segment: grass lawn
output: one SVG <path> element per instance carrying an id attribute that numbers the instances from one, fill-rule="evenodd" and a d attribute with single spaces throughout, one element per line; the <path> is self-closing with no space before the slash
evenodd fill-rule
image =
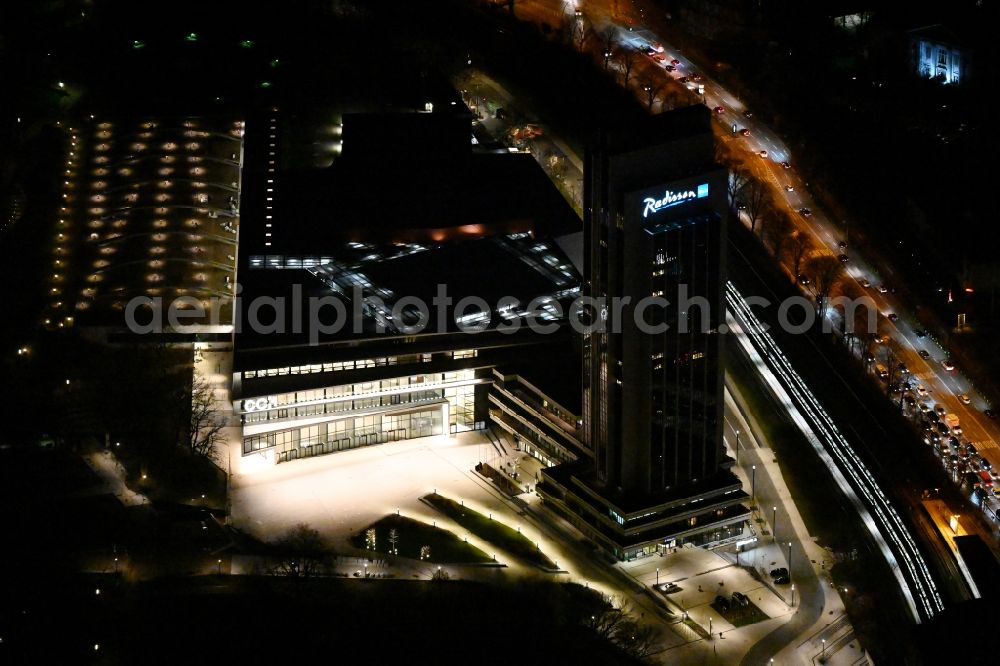
<path id="1" fill-rule="evenodd" d="M 556 569 L 556 564 L 537 548 L 536 544 L 517 531 L 502 523 L 494 520 L 439 494 L 433 493 L 423 497 L 422 499 L 466 529 L 471 533 L 531 563 L 546 569 Z"/>
<path id="2" fill-rule="evenodd" d="M 376 529 L 376 550 L 383 554 L 390 549 L 390 530 L 395 529 L 398 538 L 396 547 L 400 556 L 420 560 L 422 546 L 428 546 L 430 550 L 428 561 L 436 563 L 469 563 L 492 562 L 492 558 L 483 551 L 459 538 L 451 532 L 407 517 L 390 514 L 380 519 L 351 538 L 352 545 L 365 549 L 367 529 Z"/>

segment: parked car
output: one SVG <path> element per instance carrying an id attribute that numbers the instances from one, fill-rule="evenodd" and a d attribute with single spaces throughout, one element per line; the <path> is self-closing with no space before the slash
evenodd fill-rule
<path id="1" fill-rule="evenodd" d="M 964 404 L 970 404 L 971 402 L 971 397 L 967 394 L 961 394 L 959 397 L 960 401 Z"/>
<path id="2" fill-rule="evenodd" d="M 739 592 L 732 592 L 732 599 L 733 603 L 742 607 L 745 607 L 749 605 L 749 598 L 745 595 Z"/>
<path id="3" fill-rule="evenodd" d="M 798 212 L 804 217 L 809 218 L 812 214 L 811 209 L 810 209 L 806 207 L 802 207 L 804 208 L 800 208 Z"/>
<path id="4" fill-rule="evenodd" d="M 954 365 L 949 359 L 946 359 L 942 361 L 942 365 L 945 369 L 945 370 L 950 372 L 955 370 L 955 366 Z"/>
<path id="5" fill-rule="evenodd" d="M 728 611 L 730 607 L 730 603 L 728 599 L 721 595 L 716 595 L 714 602 L 717 608 Z"/>
<path id="6" fill-rule="evenodd" d="M 880 292 L 878 293 L 884 294 L 888 292 L 888 288 L 884 285 L 879 285 L 876 289 Z"/>
<path id="7" fill-rule="evenodd" d="M 862 279 L 861 281 L 861 285 L 865 288 L 871 288 L 872 284 L 871 283 L 868 279 Z"/>
<path id="8" fill-rule="evenodd" d="M 983 413 L 987 418 L 991 419 L 995 419 L 996 417 L 996 413 L 991 409 L 987 409 L 983 411 Z"/>
<path id="9" fill-rule="evenodd" d="M 743 128 L 740 133 L 743 137 L 747 137 L 751 136 L 751 132 L 749 129 Z"/>
<path id="10" fill-rule="evenodd" d="M 923 359 L 925 360 L 929 358 L 929 354 L 930 353 L 925 350 L 922 349 L 918 351 L 918 355 Z"/>
<path id="11" fill-rule="evenodd" d="M 766 150 L 762 150 L 758 153 L 761 158 L 766 158 L 768 157 L 768 153 Z"/>
<path id="12" fill-rule="evenodd" d="M 786 161 L 781 162 L 781 166 L 785 169 L 790 169 L 791 167 L 790 163 Z"/>
<path id="13" fill-rule="evenodd" d="M 787 568 L 781 567 L 779 568 L 775 568 L 770 571 L 770 575 L 772 578 L 776 578 L 780 576 L 785 576 L 789 574 Z"/>
<path id="14" fill-rule="evenodd" d="M 849 262 L 849 258 L 847 254 L 840 254 L 838 257 L 839 261 L 843 264 L 845 264 Z"/>
<path id="15" fill-rule="evenodd" d="M 714 111 L 718 114 L 722 114 L 725 112 L 725 108 L 722 106 L 715 106 Z"/>
<path id="16" fill-rule="evenodd" d="M 775 578 L 774 583 L 777 585 L 786 585 L 790 583 L 790 578 L 787 576 L 782 576 Z"/>

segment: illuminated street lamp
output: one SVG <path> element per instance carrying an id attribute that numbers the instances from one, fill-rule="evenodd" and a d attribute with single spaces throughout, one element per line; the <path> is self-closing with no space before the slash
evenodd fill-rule
<path id="1" fill-rule="evenodd" d="M 751 503 L 753 508 L 755 505 L 755 477 L 756 465 L 752 465 L 752 501 Z"/>
<path id="2" fill-rule="evenodd" d="M 775 541 L 777 536 L 776 523 L 776 506 L 772 506 L 772 535 Z"/>

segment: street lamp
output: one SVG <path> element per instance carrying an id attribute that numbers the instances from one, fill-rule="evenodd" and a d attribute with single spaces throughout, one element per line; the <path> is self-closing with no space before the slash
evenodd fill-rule
<path id="1" fill-rule="evenodd" d="M 825 661 L 825 659 L 826 639 L 821 639 L 822 643 L 822 649 L 821 660 Z"/>
<path id="2" fill-rule="evenodd" d="M 752 465 L 752 507 L 756 506 L 755 505 L 755 477 L 756 465 Z"/>
<path id="3" fill-rule="evenodd" d="M 776 506 L 773 506 L 772 511 L 772 535 L 774 540 L 776 540 Z"/>
<path id="4" fill-rule="evenodd" d="M 791 606 L 794 606 L 795 602 L 795 586 L 793 583 L 791 586 Z"/>
<path id="5" fill-rule="evenodd" d="M 787 545 L 788 545 L 788 558 L 787 560 L 789 571 L 791 571 L 791 562 L 792 552 L 791 548 L 793 543 L 789 541 Z"/>
<path id="6" fill-rule="evenodd" d="M 735 429 L 736 439 L 736 446 L 735 444 L 736 452 L 736 461 L 737 467 L 739 464 L 740 439 L 740 433 L 739 429 Z"/>
<path id="7" fill-rule="evenodd" d="M 656 584 L 659 585 L 659 568 L 656 568 Z"/>

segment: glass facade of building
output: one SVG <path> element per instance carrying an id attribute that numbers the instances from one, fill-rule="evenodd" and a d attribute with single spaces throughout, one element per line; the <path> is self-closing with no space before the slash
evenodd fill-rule
<path id="1" fill-rule="evenodd" d="M 329 452 L 375 443 L 437 434 L 481 429 L 485 425 L 475 420 L 475 387 L 477 383 L 473 369 L 408 376 L 244 399 L 242 403 L 242 420 L 244 427 L 273 425 L 275 429 L 244 436 L 243 453 L 247 454 L 275 447 L 281 452 L 291 447 L 305 448 L 319 444 L 337 443 Z M 440 422 L 441 408 L 428 406 L 447 401 L 449 420 L 448 431 L 411 419 L 404 423 L 398 420 L 424 405 L 429 407 L 419 413 L 434 412 Z M 304 419 L 311 421 L 308 425 L 282 428 L 285 423 L 291 424 Z"/>

